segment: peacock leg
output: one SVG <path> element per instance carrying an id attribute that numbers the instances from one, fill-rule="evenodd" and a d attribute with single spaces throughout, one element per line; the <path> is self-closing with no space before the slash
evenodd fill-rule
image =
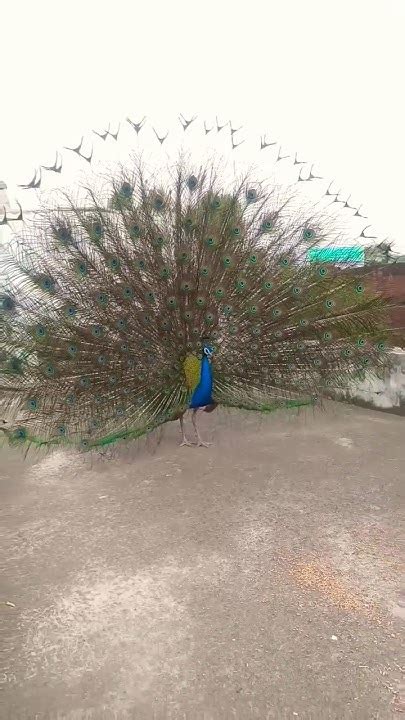
<path id="1" fill-rule="evenodd" d="M 197 424 L 197 415 L 198 409 L 193 409 L 192 416 L 192 421 L 195 431 L 197 439 L 197 443 L 198 447 L 208 447 L 213 444 L 212 443 L 208 443 L 202 440 L 201 436 L 200 436 Z"/>
<path id="2" fill-rule="evenodd" d="M 182 435 L 182 441 L 180 446 L 192 446 L 192 444 L 187 438 L 185 434 L 184 425 L 184 415 L 181 415 L 179 419 Z"/>

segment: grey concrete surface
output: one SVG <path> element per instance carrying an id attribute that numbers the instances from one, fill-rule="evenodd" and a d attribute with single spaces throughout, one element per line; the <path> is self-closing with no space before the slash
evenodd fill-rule
<path id="1" fill-rule="evenodd" d="M 264 718 L 388 719 L 405 707 L 400 691 L 404 602 L 400 597 L 401 484 L 405 475 L 405 419 L 375 411 L 330 403 L 326 411 L 275 414 L 263 419 L 255 415 L 219 412 L 203 418 L 202 429 L 215 443 L 212 448 L 180 448 L 178 427 L 173 423 L 159 436 L 93 459 L 62 449 L 49 456 L 31 455 L 24 461 L 15 449 L 1 449 L 1 672 L 0 717 L 4 720 L 91 720 L 134 719 L 208 720 Z"/>

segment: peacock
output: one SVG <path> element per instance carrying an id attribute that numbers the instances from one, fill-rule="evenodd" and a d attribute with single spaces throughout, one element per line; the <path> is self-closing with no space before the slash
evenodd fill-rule
<path id="1" fill-rule="evenodd" d="M 151 128 L 144 150 L 139 144 L 147 123 L 128 120 L 127 129 L 134 134 L 135 153 L 112 167 L 94 164 L 93 149 L 87 154 L 83 145 L 66 148 L 71 158 L 89 166 L 90 176 L 76 181 L 73 190 L 55 187 L 39 196 L 39 206 L 27 216 L 20 205 L 19 228 L 2 250 L 0 390 L 4 432 L 12 443 L 49 447 L 67 443 L 88 451 L 121 441 L 139 438 L 174 420 L 181 422 L 181 445 L 208 447 L 198 428 L 199 411 L 212 412 L 218 406 L 268 413 L 278 409 L 312 405 L 336 387 L 343 388 L 366 371 L 382 373 L 387 365 L 387 303 L 370 288 L 366 268 L 338 268 L 319 259 L 318 248 L 339 248 L 345 240 L 344 224 L 335 211 L 338 203 L 350 208 L 329 185 L 316 200 L 310 195 L 322 179 L 295 157 L 288 168 L 299 175 L 281 185 L 273 174 L 285 158 L 280 147 L 271 159 L 272 143 L 262 136 L 257 149 L 263 160 L 260 170 L 252 166 L 249 150 L 236 162 L 243 141 L 236 142 L 236 131 L 229 122 L 229 153 L 220 157 L 212 150 L 201 154 L 202 140 L 225 133 L 225 124 L 197 129 L 196 121 L 180 117 L 180 137 L 171 156 L 166 152 L 167 136 Z M 55 165 L 42 166 L 46 174 L 61 177 L 62 155 L 57 153 Z M 191 443 L 185 432 L 184 416 L 190 410 L 196 441 Z M 110 130 L 96 133 L 99 145 L 120 141 Z M 37 193 L 42 177 L 42 170 L 22 191 Z M 193 149 L 187 150 L 183 140 L 196 127 Z M 5 215 L 4 224 L 13 222 Z"/>

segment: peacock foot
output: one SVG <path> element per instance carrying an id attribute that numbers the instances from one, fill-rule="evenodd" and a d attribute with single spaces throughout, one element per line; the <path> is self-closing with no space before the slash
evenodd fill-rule
<path id="1" fill-rule="evenodd" d="M 180 447 L 185 446 L 191 447 L 195 443 L 190 442 L 187 438 L 184 438 L 180 445 Z"/>
<path id="2" fill-rule="evenodd" d="M 202 441 L 204 440 L 198 440 L 197 446 L 199 447 L 203 447 L 207 448 L 211 446 L 212 446 L 213 443 Z"/>

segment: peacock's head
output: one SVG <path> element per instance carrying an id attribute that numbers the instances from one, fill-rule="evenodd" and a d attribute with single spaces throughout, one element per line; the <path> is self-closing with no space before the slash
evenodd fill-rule
<path id="1" fill-rule="evenodd" d="M 210 339 L 204 338 L 202 340 L 203 348 L 203 352 L 206 357 L 211 360 L 215 351 L 209 340 Z"/>

